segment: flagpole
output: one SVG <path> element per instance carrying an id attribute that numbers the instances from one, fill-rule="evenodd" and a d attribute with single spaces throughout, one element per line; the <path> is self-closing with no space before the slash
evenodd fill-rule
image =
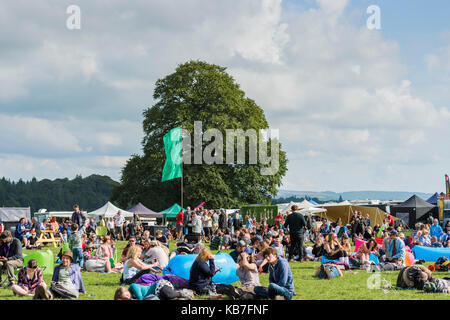
<path id="1" fill-rule="evenodd" d="M 180 150 L 181 154 L 181 207 L 184 208 L 183 203 L 183 181 L 184 177 L 183 172 L 183 156 L 182 143 L 181 146 Z M 182 132 L 183 134 L 182 128 L 182 124 L 181 127 L 181 129 L 180 136 L 182 142 Z"/>

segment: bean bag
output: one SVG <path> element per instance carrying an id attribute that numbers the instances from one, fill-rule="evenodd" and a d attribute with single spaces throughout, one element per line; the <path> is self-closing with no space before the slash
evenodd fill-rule
<path id="1" fill-rule="evenodd" d="M 416 260 L 417 259 L 422 259 L 426 261 L 434 262 L 438 260 L 440 257 L 445 256 L 449 258 L 450 260 L 450 248 L 437 248 L 431 247 L 417 246 L 417 245 L 413 247 L 413 252 Z"/>
<path id="2" fill-rule="evenodd" d="M 39 267 L 43 270 L 43 274 L 47 275 L 51 275 L 53 274 L 54 264 L 54 257 L 53 252 L 49 249 L 45 251 L 35 251 L 25 256 L 24 257 L 24 265 L 26 266 L 29 260 L 33 259 L 37 261 Z"/>
<path id="3" fill-rule="evenodd" d="M 212 279 L 214 283 L 230 284 L 239 280 L 236 274 L 237 269 L 236 264 L 230 255 L 226 253 L 219 253 L 215 255 L 214 263 L 216 267 L 220 269 L 214 276 Z M 178 255 L 174 257 L 170 260 L 168 265 L 163 269 L 163 275 L 173 274 L 185 279 L 189 280 L 191 266 L 198 255 L 188 254 L 185 255 Z"/>
<path id="4" fill-rule="evenodd" d="M 405 255 L 405 266 L 407 267 L 415 264 L 415 259 L 413 253 L 409 252 L 406 252 Z"/>
<path id="5" fill-rule="evenodd" d="M 360 246 L 364 243 L 366 243 L 366 241 L 361 240 L 357 238 L 356 237 L 354 241 L 355 243 L 355 248 L 354 252 L 357 252 Z"/>

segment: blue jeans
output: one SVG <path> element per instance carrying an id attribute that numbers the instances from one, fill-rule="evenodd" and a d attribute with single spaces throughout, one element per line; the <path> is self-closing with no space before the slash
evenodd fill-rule
<path id="1" fill-rule="evenodd" d="M 263 287 L 259 286 L 254 287 L 254 290 L 255 294 L 261 297 L 268 298 L 273 298 L 277 295 L 279 295 L 283 296 L 289 300 L 291 300 L 293 295 L 293 292 L 289 291 L 289 290 L 274 283 L 270 283 L 268 288 L 267 289 Z"/>
<path id="2" fill-rule="evenodd" d="M 73 257 L 73 263 L 79 264 L 82 269 L 83 267 L 83 258 L 82 249 L 80 248 L 74 248 L 72 249 Z"/>

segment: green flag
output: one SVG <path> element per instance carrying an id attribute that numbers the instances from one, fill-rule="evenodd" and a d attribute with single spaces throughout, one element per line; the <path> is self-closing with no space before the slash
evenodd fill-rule
<path id="1" fill-rule="evenodd" d="M 169 131 L 163 138 L 164 142 L 166 156 L 166 160 L 163 169 L 161 182 L 173 179 L 182 177 L 181 156 L 181 127 L 177 127 Z"/>

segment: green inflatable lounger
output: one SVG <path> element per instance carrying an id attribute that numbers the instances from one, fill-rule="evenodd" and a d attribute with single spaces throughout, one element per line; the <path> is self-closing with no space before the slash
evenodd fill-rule
<path id="1" fill-rule="evenodd" d="M 33 259 L 37 261 L 39 267 L 43 270 L 43 274 L 47 275 L 51 275 L 53 274 L 54 264 L 54 257 L 53 252 L 49 249 L 45 251 L 36 251 L 26 255 L 24 255 L 24 265 L 26 266 L 29 260 Z"/>

